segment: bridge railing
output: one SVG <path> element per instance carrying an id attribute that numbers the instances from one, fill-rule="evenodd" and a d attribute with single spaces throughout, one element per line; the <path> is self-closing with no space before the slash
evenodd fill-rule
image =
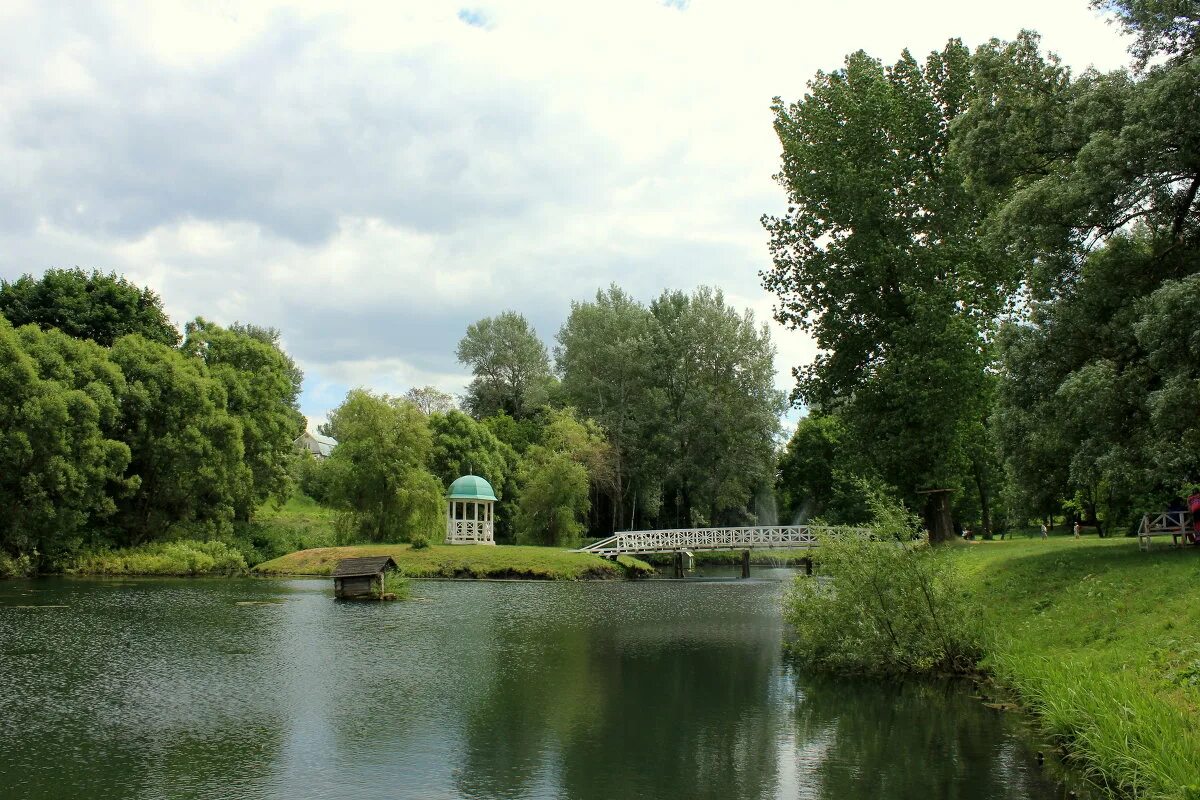
<path id="1" fill-rule="evenodd" d="M 616 555 L 627 553 L 675 552 L 682 551 L 789 548 L 810 548 L 818 546 L 818 533 L 830 531 L 869 534 L 868 529 L 798 525 L 794 526 L 757 526 L 671 529 L 621 532 L 583 548 L 578 551 L 606 555 Z"/>

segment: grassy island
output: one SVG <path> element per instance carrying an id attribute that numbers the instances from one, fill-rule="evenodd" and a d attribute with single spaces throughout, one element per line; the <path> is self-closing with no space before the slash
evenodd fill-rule
<path id="1" fill-rule="evenodd" d="M 289 554 L 257 565 L 253 571 L 268 575 L 328 575 L 342 558 L 384 555 L 392 556 L 402 575 L 412 578 L 442 578 L 572 580 L 616 579 L 650 575 L 654 570 L 643 561 L 622 555 L 615 563 L 598 556 L 556 548 L 529 546 L 437 545 L 415 550 L 407 544 L 375 544 L 357 546 L 313 548 Z"/>

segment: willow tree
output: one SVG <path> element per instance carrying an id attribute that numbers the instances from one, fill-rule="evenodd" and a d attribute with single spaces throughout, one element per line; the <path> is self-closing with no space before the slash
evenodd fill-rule
<path id="1" fill-rule="evenodd" d="M 427 417 L 413 404 L 403 399 L 374 394 L 364 389 L 355 389 L 349 392 L 343 403 L 331 412 L 322 432 L 337 439 L 339 443 L 322 467 L 328 481 L 330 501 L 346 513 L 344 531 L 360 538 L 375 541 L 427 541 L 438 536 L 443 517 L 443 486 L 426 468 L 432 454 L 433 440 Z"/>
<path id="2" fill-rule="evenodd" d="M 973 190 L 997 198 L 985 229 L 990 246 L 1020 256 L 1028 266 L 1028 310 L 1002 336 L 1003 369 L 996 414 L 1007 470 L 1019 496 L 1044 508 L 1057 496 L 1084 511 L 1125 526 L 1142 511 L 1160 508 L 1200 477 L 1195 420 L 1200 374 L 1194 363 L 1197 341 L 1190 323 L 1200 291 L 1200 79 L 1200 3 L 1127 0 L 1103 3 L 1134 36 L 1132 70 L 1073 75 L 1051 55 L 1041 53 L 1037 37 L 1026 33 L 1013 42 L 992 42 L 977 52 L 976 96 L 957 128 L 956 153 Z"/>
<path id="3" fill-rule="evenodd" d="M 985 335 L 1016 277 L 1010 260 L 989 250 L 975 235 L 983 213 L 950 155 L 951 125 L 964 112 L 972 87 L 971 54 L 957 39 L 920 63 L 906 51 L 890 67 L 860 51 L 849 56 L 841 69 L 816 74 L 803 100 L 789 104 L 775 98 L 775 128 L 783 147 L 781 172 L 775 177 L 787 191 L 789 206 L 785 215 L 764 217 L 774 266 L 762 275 L 766 287 L 779 296 L 776 319 L 812 335 L 821 351 L 812 364 L 796 369 L 795 400 L 840 414 L 851 438 L 879 474 L 913 500 L 921 489 L 958 487 L 969 470 L 969 434 L 986 413 L 983 377 L 987 361 Z"/>

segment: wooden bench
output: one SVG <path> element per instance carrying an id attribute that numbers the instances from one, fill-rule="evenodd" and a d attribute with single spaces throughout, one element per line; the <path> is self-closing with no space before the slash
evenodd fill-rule
<path id="1" fill-rule="evenodd" d="M 1144 551 L 1149 551 L 1152 537 L 1159 536 L 1171 536 L 1173 545 L 1181 546 L 1187 534 L 1192 533 L 1192 515 L 1186 511 L 1170 511 L 1157 514 L 1145 514 L 1139 527 L 1138 534 L 1139 548 Z"/>

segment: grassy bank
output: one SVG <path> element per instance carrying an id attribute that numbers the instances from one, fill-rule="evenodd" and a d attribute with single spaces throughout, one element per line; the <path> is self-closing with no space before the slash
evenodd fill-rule
<path id="1" fill-rule="evenodd" d="M 415 578 L 519 578 L 551 580 L 611 579 L 651 574 L 652 568 L 643 561 L 622 556 L 617 564 L 597 556 L 553 548 L 520 546 L 436 545 L 417 550 L 403 544 L 381 544 L 341 547 L 314 548 L 293 553 L 258 565 L 254 571 L 270 575 L 328 575 L 340 559 L 351 557 L 389 555 L 395 560 L 402 575 Z"/>
<path id="2" fill-rule="evenodd" d="M 65 572 L 88 575 L 171 576 L 187 576 L 233 574 L 245 572 L 248 565 L 242 552 L 221 541 L 206 541 L 182 540 L 157 543 L 111 551 L 96 552 L 83 554 L 65 568 Z"/>
<path id="3" fill-rule="evenodd" d="M 1015 690 L 1077 766 L 1118 795 L 1142 798 L 1200 799 L 1200 552 L 1195 547 L 1178 550 L 1158 543 L 1150 553 L 1140 552 L 1134 539 L 1054 538 L 1047 540 L 995 541 L 958 545 L 956 555 L 985 626 L 987 655 L 983 663 L 1001 684 Z"/>

